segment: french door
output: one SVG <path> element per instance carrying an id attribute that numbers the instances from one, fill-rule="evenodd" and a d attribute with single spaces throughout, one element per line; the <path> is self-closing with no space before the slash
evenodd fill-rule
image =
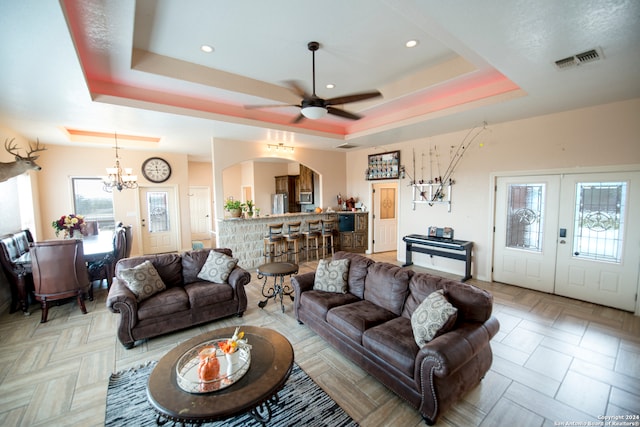
<path id="1" fill-rule="evenodd" d="M 524 177 L 501 177 L 497 179 L 493 280 L 631 311 L 635 311 L 640 259 L 640 222 L 632 220 L 640 215 L 640 172 L 602 173 L 528 176 Z"/>

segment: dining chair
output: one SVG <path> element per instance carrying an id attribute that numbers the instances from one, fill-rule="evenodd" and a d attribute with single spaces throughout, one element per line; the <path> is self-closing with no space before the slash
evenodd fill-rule
<path id="1" fill-rule="evenodd" d="M 128 226 L 123 226 L 123 227 L 125 231 L 125 244 L 126 242 L 125 249 L 123 254 L 123 258 L 129 258 L 131 254 L 133 237 L 132 230 L 132 225 L 126 225 Z M 114 265 L 115 267 L 115 262 Z"/>
<path id="2" fill-rule="evenodd" d="M 106 256 L 101 260 L 92 262 L 88 264 L 89 277 L 91 282 L 98 280 L 102 283 L 105 279 L 107 283 L 107 289 L 110 289 L 115 272 L 115 264 L 121 259 L 129 256 L 126 256 L 127 246 L 127 241 L 126 237 L 127 231 L 126 227 L 122 226 L 117 228 L 114 232 L 112 242 L 113 240 L 113 251 Z"/>
<path id="3" fill-rule="evenodd" d="M 84 259 L 82 241 L 74 239 L 56 240 L 32 243 L 30 248 L 35 299 L 41 303 L 42 310 L 41 323 L 46 323 L 50 302 L 76 297 L 83 314 L 87 313 L 84 301 L 89 289 L 90 285 L 87 269 Z"/>
<path id="4" fill-rule="evenodd" d="M 93 220 L 91 221 L 85 221 L 85 232 L 87 236 L 92 236 L 97 235 L 99 234 L 99 230 L 98 221 Z"/>
<path id="5" fill-rule="evenodd" d="M 26 249 L 21 249 L 20 239 L 16 239 L 15 234 L 8 234 L 0 237 L 0 264 L 5 276 L 9 283 L 12 301 L 10 311 L 12 313 L 18 310 L 20 305 L 23 311 L 27 312 L 27 306 L 28 294 L 32 288 L 32 274 L 29 268 L 22 265 L 17 262 L 18 258 L 23 254 L 28 251 L 28 243 Z"/>

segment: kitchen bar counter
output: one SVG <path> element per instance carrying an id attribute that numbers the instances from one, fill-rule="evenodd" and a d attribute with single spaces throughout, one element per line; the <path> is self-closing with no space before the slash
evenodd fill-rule
<path id="1" fill-rule="evenodd" d="M 300 221 L 303 228 L 308 220 L 327 220 L 332 219 L 337 221 L 337 212 L 331 213 L 292 213 L 245 218 L 227 218 L 217 221 L 217 246 L 221 248 L 230 248 L 233 252 L 233 256 L 239 260 L 237 264 L 246 269 L 253 269 L 265 262 L 263 255 L 263 239 L 267 232 L 267 224 L 278 223 L 283 223 L 285 232 L 287 223 Z"/>

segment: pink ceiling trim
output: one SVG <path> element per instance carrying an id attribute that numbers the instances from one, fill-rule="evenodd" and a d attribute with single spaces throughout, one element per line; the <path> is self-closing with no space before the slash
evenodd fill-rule
<path id="1" fill-rule="evenodd" d="M 99 95 L 166 106 L 176 110 L 177 115 L 190 111 L 216 115 L 215 119 L 254 125 L 270 124 L 288 127 L 302 131 L 306 130 L 340 136 L 368 131 L 380 127 L 388 127 L 415 118 L 520 89 L 499 72 L 477 73 L 473 76 L 454 80 L 386 103 L 366 111 L 363 118 L 357 121 L 349 121 L 332 117 L 322 120 L 304 120 L 297 124 L 290 123 L 298 113 L 292 114 L 293 108 L 283 108 L 288 114 L 281 113 L 272 109 L 262 110 L 255 109 L 249 110 L 244 107 L 210 99 L 202 99 L 161 90 L 135 86 L 130 83 L 117 82 L 109 67 L 109 58 L 104 58 L 104 52 L 92 48 L 96 34 L 92 34 L 92 20 L 104 19 L 106 12 L 84 7 L 82 2 L 63 0 L 62 4 L 71 34 L 88 87 L 94 100 L 101 97 Z"/>

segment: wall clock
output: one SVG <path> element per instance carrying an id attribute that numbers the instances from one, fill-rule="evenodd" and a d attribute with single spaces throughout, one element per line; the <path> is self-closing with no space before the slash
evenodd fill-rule
<path id="1" fill-rule="evenodd" d="M 144 161 L 142 168 L 142 172 L 145 178 L 150 181 L 156 183 L 161 183 L 166 181 L 170 178 L 171 174 L 171 168 L 168 162 L 162 158 L 156 157 L 152 157 Z"/>

